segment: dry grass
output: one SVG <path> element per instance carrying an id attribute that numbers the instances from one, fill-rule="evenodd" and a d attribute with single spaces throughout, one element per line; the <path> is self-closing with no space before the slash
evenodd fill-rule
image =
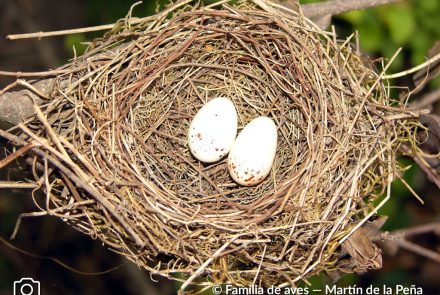
<path id="1" fill-rule="evenodd" d="M 121 20 L 113 31 L 91 45 L 87 53 L 72 60 L 57 78 L 58 86 L 42 106 L 36 107 L 37 115 L 14 129 L 18 136 L 1 132 L 18 146 L 27 146 L 26 155 L 32 156 L 35 178 L 45 193 L 45 198 L 35 200 L 42 211 L 59 217 L 81 231 L 104 242 L 111 248 L 153 273 L 186 281 L 185 286 L 198 281 L 202 286 L 225 281 L 245 286 L 253 282 L 267 285 L 297 282 L 321 271 L 337 269 L 341 250 L 339 242 L 354 226 L 374 212 L 373 201 L 378 199 L 399 172 L 395 154 L 404 141 L 414 146 L 412 131 L 418 116 L 390 98 L 380 76 L 366 58 L 355 53 L 350 40 L 337 41 L 334 34 L 321 31 L 306 19 L 293 12 L 277 10 L 268 3 L 256 0 L 231 6 L 225 4 L 212 7 L 183 6 L 169 14 L 160 14 L 143 23 L 131 25 Z M 272 172 L 265 181 L 254 187 L 242 187 L 234 183 L 228 174 L 225 160 L 205 166 L 191 156 L 186 143 L 187 130 L 192 117 L 209 100 L 220 95 L 230 97 L 239 113 L 239 130 L 255 116 L 264 115 L 273 118 L 278 128 L 278 150 Z M 209 282 L 195 279 L 199 276 L 210 276 Z"/>

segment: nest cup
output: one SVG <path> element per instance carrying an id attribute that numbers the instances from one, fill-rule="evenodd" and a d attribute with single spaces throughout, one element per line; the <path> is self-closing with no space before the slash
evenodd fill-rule
<path id="1" fill-rule="evenodd" d="M 112 31 L 90 45 L 87 52 L 59 70 L 52 93 L 36 109 L 36 116 L 18 127 L 20 133 L 13 139 L 17 145 L 33 144 L 27 155 L 33 157 L 34 173 L 46 195 L 35 200 L 41 210 L 61 218 L 84 233 L 101 240 L 110 247 L 152 273 L 186 281 L 184 287 L 192 283 L 208 286 L 214 283 L 281 285 L 292 284 L 324 270 L 356 271 L 370 267 L 372 263 L 343 265 L 340 258 L 343 254 L 339 243 L 355 225 L 367 220 L 376 200 L 399 171 L 395 161 L 397 151 L 402 142 L 412 142 L 416 115 L 389 98 L 386 89 L 374 67 L 352 47 L 350 40 L 337 41 L 334 34 L 322 31 L 301 15 L 267 1 L 239 1 L 233 6 L 224 3 L 203 7 L 179 3 L 156 15 L 139 21 L 128 17 L 118 23 Z M 271 174 L 261 183 L 252 187 L 238 186 L 229 175 L 225 159 L 213 164 L 200 163 L 190 153 L 186 138 L 190 122 L 198 110 L 211 99 L 219 96 L 229 97 L 237 109 L 239 130 L 257 116 L 268 116 L 276 122 L 278 133 L 278 148 Z"/>

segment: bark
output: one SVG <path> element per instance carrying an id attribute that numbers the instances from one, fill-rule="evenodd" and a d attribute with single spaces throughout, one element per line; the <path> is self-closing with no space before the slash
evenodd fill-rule
<path id="1" fill-rule="evenodd" d="M 33 101 L 40 104 L 41 99 L 38 95 L 27 89 L 15 91 L 7 91 L 0 95 L 0 120 L 15 125 L 21 122 L 25 119 L 33 115 L 34 111 Z M 49 79 L 44 79 L 32 84 L 37 89 L 42 93 L 46 95 L 50 93 L 53 89 L 53 78 L 47 78 Z"/>
<path id="2" fill-rule="evenodd" d="M 354 10 L 358 10 L 393 3 L 401 0 L 331 0 L 326 2 L 307 4 L 301 6 L 303 12 L 306 17 L 313 19 L 329 15 L 335 15 L 346 12 Z"/>

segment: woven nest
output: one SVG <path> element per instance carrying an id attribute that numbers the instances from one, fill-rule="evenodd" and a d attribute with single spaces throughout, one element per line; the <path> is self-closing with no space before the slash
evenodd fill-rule
<path id="1" fill-rule="evenodd" d="M 292 284 L 325 270 L 359 271 L 369 268 L 380 250 L 363 263 L 344 264 L 342 241 L 370 217 L 376 208 L 374 204 L 401 170 L 396 163 L 397 152 L 403 141 L 413 146 L 413 132 L 417 116 L 390 98 L 379 74 L 370 62 L 352 48 L 350 40 L 339 42 L 333 34 L 322 31 L 300 14 L 276 7 L 268 2 L 254 0 L 208 7 L 176 5 L 157 15 L 143 20 L 127 18 L 119 22 L 112 31 L 90 45 L 87 52 L 59 70 L 54 90 L 36 110 L 36 116 L 19 126 L 9 138 L 18 146 L 27 146 L 27 155 L 32 157 L 34 174 L 45 194 L 35 200 L 41 210 L 59 217 L 84 233 L 100 240 L 138 265 L 154 273 L 193 283 L 207 285 L 218 283 L 281 285 Z M 230 178 L 225 159 L 211 165 L 198 162 L 189 151 L 186 139 L 189 125 L 196 112 L 211 99 L 224 95 L 232 100 L 238 112 L 239 130 L 254 118 L 263 115 L 274 119 L 278 129 L 278 146 L 271 174 L 259 185 L 248 187 L 239 186 Z"/>

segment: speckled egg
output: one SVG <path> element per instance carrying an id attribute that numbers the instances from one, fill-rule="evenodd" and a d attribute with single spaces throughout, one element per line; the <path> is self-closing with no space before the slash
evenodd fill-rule
<path id="1" fill-rule="evenodd" d="M 194 117 L 189 127 L 188 136 L 188 146 L 193 156 L 200 161 L 207 163 L 215 162 L 223 158 L 229 151 L 237 135 L 237 114 L 234 104 L 227 98 L 223 97 L 219 97 L 211 100 L 202 107 Z"/>
<path id="2" fill-rule="evenodd" d="M 228 158 L 228 169 L 231 176 L 238 184 L 245 186 L 250 186 L 255 185 L 263 181 L 269 173 L 273 164 L 275 157 L 277 145 L 277 129 L 273 120 L 267 117 L 262 116 L 254 119 L 244 127 L 236 139 L 230 151 Z"/>

